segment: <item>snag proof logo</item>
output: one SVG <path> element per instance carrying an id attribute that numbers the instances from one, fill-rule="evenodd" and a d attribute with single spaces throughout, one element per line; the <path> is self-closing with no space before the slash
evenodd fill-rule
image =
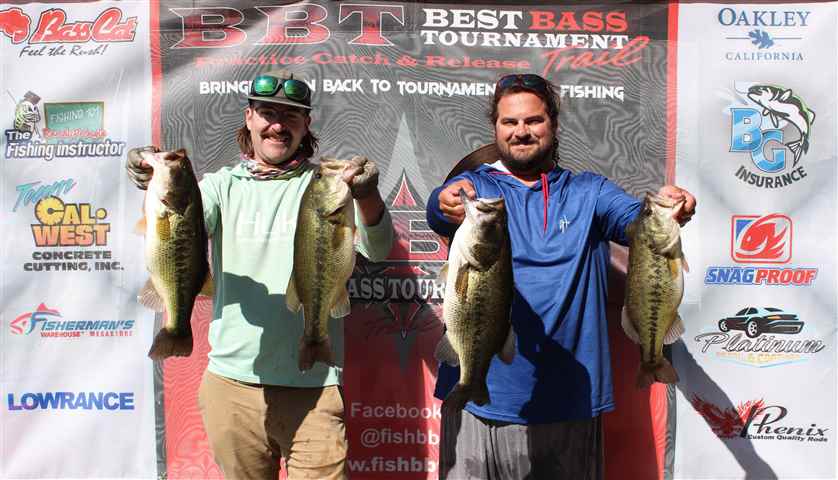
<path id="1" fill-rule="evenodd" d="M 710 265 L 707 269 L 704 281 L 705 285 L 760 285 L 783 286 L 812 286 L 818 274 L 818 268 L 789 266 L 782 267 L 764 266 L 757 266 L 753 264 L 788 264 L 792 258 L 793 221 L 789 216 L 778 213 L 763 215 L 732 215 L 731 220 L 730 254 L 733 261 L 747 266 Z"/>
<path id="2" fill-rule="evenodd" d="M 787 187 L 808 176 L 800 160 L 809 152 L 812 142 L 812 126 L 815 120 L 815 112 L 790 88 L 777 85 L 736 82 L 736 93 L 741 105 L 731 107 L 730 151 L 750 161 L 736 169 L 735 176 L 749 185 L 767 189 Z"/>

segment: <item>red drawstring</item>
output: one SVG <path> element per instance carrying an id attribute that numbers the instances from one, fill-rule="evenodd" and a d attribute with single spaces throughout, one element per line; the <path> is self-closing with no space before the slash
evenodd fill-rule
<path id="1" fill-rule="evenodd" d="M 549 185 L 547 181 L 547 175 L 542 172 L 541 176 L 544 204 L 544 232 L 547 233 L 547 228 L 549 191 Z"/>
<path id="2" fill-rule="evenodd" d="M 541 180 L 543 193 L 544 207 L 544 220 L 543 224 L 545 233 L 547 232 L 548 216 L 549 186 L 547 174 L 543 173 L 541 175 Z M 513 175 L 509 172 L 499 171 L 497 170 L 493 170 L 488 173 L 498 175 Z"/>

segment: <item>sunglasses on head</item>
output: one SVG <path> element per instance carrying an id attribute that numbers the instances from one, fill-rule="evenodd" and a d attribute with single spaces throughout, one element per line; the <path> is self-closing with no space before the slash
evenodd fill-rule
<path id="1" fill-rule="evenodd" d="M 270 75 L 260 75 L 255 78 L 251 85 L 251 94 L 257 96 L 262 96 L 269 97 L 274 96 L 281 88 L 284 92 L 286 98 L 296 101 L 304 101 L 310 94 L 310 90 L 307 84 L 301 80 L 291 79 L 283 79 Z"/>
<path id="2" fill-rule="evenodd" d="M 546 93 L 547 89 L 547 84 L 544 78 L 538 75 L 532 74 L 510 74 L 499 79 L 496 85 L 496 89 L 497 91 L 517 86 L 521 86 Z"/>

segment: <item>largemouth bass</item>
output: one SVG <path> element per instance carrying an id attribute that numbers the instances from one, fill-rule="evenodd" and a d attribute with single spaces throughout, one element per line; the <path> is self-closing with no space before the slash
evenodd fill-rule
<path id="1" fill-rule="evenodd" d="M 354 205 L 349 186 L 342 178 L 349 162 L 332 159 L 323 159 L 302 197 L 295 234 L 293 268 L 286 294 L 286 306 L 293 312 L 298 312 L 302 307 L 304 319 L 304 332 L 300 341 L 298 365 L 301 371 L 309 370 L 318 361 L 331 365 L 335 363 L 328 333 L 329 318 L 342 318 L 350 313 L 351 307 L 346 286 L 354 268 L 355 260 L 354 238 L 355 230 Z"/>
<path id="2" fill-rule="evenodd" d="M 470 200 L 462 188 L 459 193 L 465 208 L 465 219 L 455 233 L 449 252 L 448 262 L 440 272 L 440 277 L 446 281 L 443 311 L 446 332 L 436 348 L 435 355 L 438 360 L 460 368 L 460 380 L 443 402 L 446 408 L 462 409 L 469 400 L 481 406 L 490 402 L 486 378 L 493 356 L 497 354 L 506 364 L 511 363 L 515 353 L 515 341 L 510 319 L 510 310 L 513 294 L 513 281 L 510 244 L 504 198 Z"/>
<path id="3" fill-rule="evenodd" d="M 663 345 L 672 343 L 678 339 L 685 330 L 678 314 L 678 308 L 682 299 L 684 282 L 683 273 L 688 268 L 682 250 L 679 225 L 675 218 L 684 205 L 684 201 L 679 202 L 652 194 L 646 194 L 643 210 L 629 226 L 626 233 L 630 240 L 625 306 L 623 310 L 622 325 L 627 335 L 641 347 L 641 363 L 637 378 L 637 386 L 643 389 L 656 381 L 664 383 L 675 383 L 679 380 L 676 371 L 662 353 Z"/>
<path id="4" fill-rule="evenodd" d="M 148 355 L 153 359 L 158 360 L 173 356 L 189 356 L 193 347 L 192 331 L 190 321 L 195 299 L 200 292 L 212 296 L 212 283 L 207 257 L 207 235 L 205 230 L 202 204 L 198 183 L 190 162 L 183 149 L 176 152 L 159 152 L 146 148 L 129 150 L 128 155 L 138 155 L 153 168 L 153 175 L 149 183 L 145 198 L 144 216 L 136 228 L 145 234 L 145 259 L 150 278 L 138 296 L 140 303 L 157 311 L 166 312 L 166 321 L 155 337 Z"/>

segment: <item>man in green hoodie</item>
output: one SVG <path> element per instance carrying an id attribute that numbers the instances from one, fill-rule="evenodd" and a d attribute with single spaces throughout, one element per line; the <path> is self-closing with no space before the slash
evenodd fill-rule
<path id="1" fill-rule="evenodd" d="M 212 320 L 209 330 L 210 358 L 199 392 L 199 404 L 215 460 L 228 478 L 277 478 L 281 456 L 286 462 L 289 478 L 346 479 L 346 439 L 342 393 L 340 389 L 343 352 L 343 322 L 330 322 L 330 336 L 337 366 L 318 364 L 304 373 L 298 369 L 298 342 L 303 332 L 303 317 L 286 309 L 285 294 L 293 264 L 294 235 L 301 197 L 316 169 L 309 161 L 317 147 L 317 139 L 310 130 L 311 90 L 300 78 L 283 69 L 258 75 L 252 82 L 243 124 L 236 134 L 241 153 L 239 163 L 204 176 L 200 183 L 206 228 L 210 238 L 215 289 Z M 373 161 L 354 156 L 343 178 L 349 185 L 356 205 L 357 251 L 372 261 L 382 261 L 391 249 L 393 234 L 392 221 L 377 188 L 378 171 Z M 127 165 L 129 176 L 139 188 L 145 189 L 152 173 L 138 154 L 129 154 Z"/>

